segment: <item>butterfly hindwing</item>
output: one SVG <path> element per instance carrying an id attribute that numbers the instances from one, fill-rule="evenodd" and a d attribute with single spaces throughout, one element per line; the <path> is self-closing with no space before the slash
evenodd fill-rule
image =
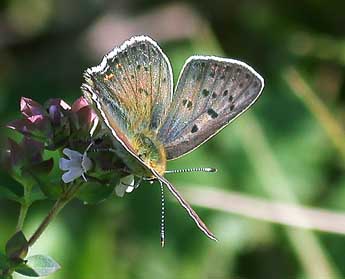
<path id="1" fill-rule="evenodd" d="M 174 159 L 192 151 L 223 128 L 253 104 L 260 94 L 263 88 L 264 82 L 260 75 L 255 72 L 251 67 L 242 62 L 230 59 L 226 59 L 215 57 L 194 56 L 189 58 L 184 66 L 174 93 L 173 101 L 168 112 L 167 117 L 158 133 L 158 137 L 163 143 L 166 149 L 168 159 Z"/>

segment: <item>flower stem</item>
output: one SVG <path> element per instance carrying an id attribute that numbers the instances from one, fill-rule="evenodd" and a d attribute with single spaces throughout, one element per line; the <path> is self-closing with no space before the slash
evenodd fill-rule
<path id="1" fill-rule="evenodd" d="M 68 190 L 56 201 L 54 205 L 48 213 L 47 215 L 34 233 L 31 237 L 28 242 L 29 246 L 32 246 L 39 238 L 51 222 L 59 213 L 69 201 L 71 201 L 80 188 L 81 184 L 80 184 L 73 187 L 73 186 Z"/>
<path id="2" fill-rule="evenodd" d="M 30 205 L 25 202 L 24 202 L 21 204 L 20 211 L 18 219 L 16 228 L 16 232 L 21 231 L 23 227 L 24 223 L 28 210 L 30 206 Z"/>
<path id="3" fill-rule="evenodd" d="M 21 203 L 20 212 L 18 218 L 16 229 L 16 232 L 22 231 L 24 223 L 28 210 L 31 205 L 29 198 L 32 188 L 30 185 L 24 185 L 24 197 L 22 202 Z"/>

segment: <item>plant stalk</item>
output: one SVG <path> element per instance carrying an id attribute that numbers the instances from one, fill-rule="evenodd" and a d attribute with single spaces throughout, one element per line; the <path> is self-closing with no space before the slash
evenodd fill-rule
<path id="1" fill-rule="evenodd" d="M 71 201 L 80 188 L 81 184 L 79 184 L 66 191 L 56 202 L 47 215 L 41 223 L 37 229 L 31 237 L 28 242 L 29 247 L 31 247 L 39 238 L 51 222 L 59 213 L 65 206 L 69 201 Z"/>
<path id="2" fill-rule="evenodd" d="M 28 195 L 29 197 L 32 189 L 32 187 L 28 185 L 25 185 L 24 188 L 24 197 L 22 202 L 21 203 L 20 212 L 18 218 L 16 229 L 16 232 L 22 231 L 24 223 L 28 210 L 31 205 Z"/>
<path id="3" fill-rule="evenodd" d="M 18 219 L 16 228 L 16 232 L 18 232 L 22 230 L 27 213 L 30 206 L 28 203 L 24 202 L 21 204 L 20 211 Z"/>

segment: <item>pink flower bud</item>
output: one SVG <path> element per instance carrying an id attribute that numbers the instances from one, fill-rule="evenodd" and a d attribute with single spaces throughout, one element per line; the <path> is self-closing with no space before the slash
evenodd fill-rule
<path id="1" fill-rule="evenodd" d="M 20 103 L 20 110 L 23 115 L 27 117 L 30 117 L 36 115 L 41 115 L 45 113 L 44 110 L 44 109 L 40 104 L 36 102 L 31 99 L 24 97 L 22 97 Z"/>
<path id="2" fill-rule="evenodd" d="M 74 112 L 76 112 L 83 108 L 87 106 L 89 106 L 89 105 L 85 98 L 83 96 L 79 98 L 72 104 L 72 106 L 71 110 Z"/>

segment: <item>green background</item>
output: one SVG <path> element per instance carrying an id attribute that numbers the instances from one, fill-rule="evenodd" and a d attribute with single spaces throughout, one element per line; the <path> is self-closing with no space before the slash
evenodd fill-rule
<path id="1" fill-rule="evenodd" d="M 82 72 L 88 67 L 98 64 L 103 54 L 114 46 L 133 35 L 148 34 L 158 41 L 172 62 L 175 80 L 186 58 L 194 54 L 213 54 L 242 60 L 253 66 L 265 79 L 266 85 L 262 96 L 251 110 L 197 150 L 185 157 L 168 164 L 169 168 L 210 166 L 218 169 L 217 174 L 179 174 L 169 176 L 169 180 L 194 204 L 199 198 L 207 201 L 209 197 L 203 190 L 225 191 L 232 195 L 237 192 L 242 198 L 257 197 L 267 205 L 271 200 L 281 204 L 294 204 L 324 209 L 342 214 L 345 207 L 345 182 L 344 167 L 345 153 L 344 120 L 345 66 L 344 1 L 273 1 L 228 1 L 224 0 L 173 2 L 138 0 L 125 1 L 1 0 L 0 5 L 0 126 L 19 116 L 19 100 L 22 95 L 43 103 L 49 98 L 60 97 L 71 103 L 81 94 Z M 216 203 L 221 209 L 232 204 L 234 213 L 193 206 L 219 239 L 218 243 L 209 240 L 200 232 L 178 204 L 169 198 L 166 208 L 166 247 L 162 249 L 159 242 L 160 194 L 158 185 L 143 184 L 133 193 L 122 198 L 115 197 L 96 205 L 84 205 L 77 200 L 68 205 L 35 245 L 30 254 L 49 254 L 62 265 L 62 269 L 48 278 L 215 278 L 345 278 L 345 237 L 340 234 L 295 228 L 245 216 L 258 210 L 254 202 L 243 204 L 243 200 L 217 199 Z M 0 247 L 4 247 L 6 241 L 14 230 L 19 209 L 16 203 L 0 199 Z M 30 210 L 24 228 L 26 234 L 31 234 L 52 204 L 50 200 L 34 203 Z M 1 184 L 11 188 L 19 186 L 2 170 L 0 176 Z M 302 216 L 297 211 L 275 212 L 279 220 L 286 214 L 294 221 Z M 0 143 L 3 147 L 6 136 L 14 134 L 1 127 Z M 332 223 L 332 219 L 320 215 L 317 219 Z M 302 78 L 313 91 L 300 86 Z M 345 226 L 345 222 L 333 224 L 339 227 Z M 308 217 L 302 220 L 308 225 Z"/>

